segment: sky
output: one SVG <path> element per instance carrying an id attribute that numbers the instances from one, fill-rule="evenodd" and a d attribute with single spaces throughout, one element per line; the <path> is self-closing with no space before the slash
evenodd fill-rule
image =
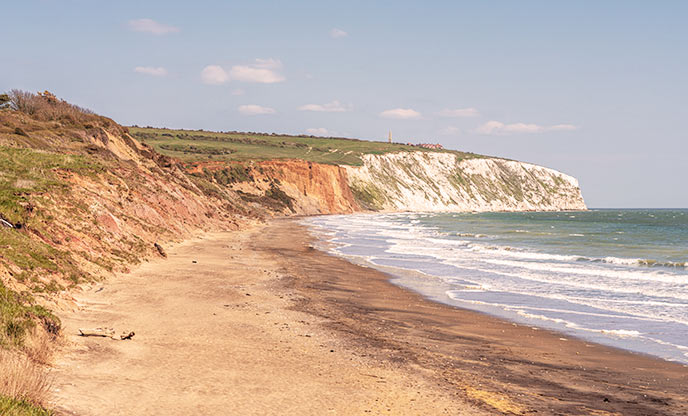
<path id="1" fill-rule="evenodd" d="M 391 129 L 395 141 L 440 143 L 448 148 L 531 162 L 553 168 L 578 178 L 588 207 L 688 208 L 688 1 L 472 1 L 192 1 L 22 0 L 2 3 L 3 41 L 0 47 L 0 89 L 48 90 L 65 99 L 127 125 L 325 135 L 384 140 Z"/>

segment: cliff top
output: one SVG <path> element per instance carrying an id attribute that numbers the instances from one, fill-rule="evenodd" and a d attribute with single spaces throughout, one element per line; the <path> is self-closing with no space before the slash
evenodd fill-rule
<path id="1" fill-rule="evenodd" d="M 236 161 L 286 159 L 299 159 L 317 163 L 362 166 L 361 156 L 367 154 L 380 154 L 392 152 L 408 152 L 412 151 L 433 152 L 445 152 L 457 154 L 462 158 L 482 157 L 476 154 L 451 150 L 431 149 L 406 144 L 335 137 L 322 137 L 303 135 L 299 136 L 250 132 L 214 132 L 202 130 L 177 130 L 162 128 L 142 127 L 129 127 L 131 134 L 140 141 L 153 147 L 162 154 L 180 159 L 187 162 L 192 162 L 201 160 Z"/>

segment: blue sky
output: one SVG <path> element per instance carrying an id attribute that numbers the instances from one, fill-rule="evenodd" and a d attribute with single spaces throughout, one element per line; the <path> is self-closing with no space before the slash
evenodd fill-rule
<path id="1" fill-rule="evenodd" d="M 578 178 L 589 207 L 688 207 L 688 139 L 685 126 L 688 119 L 688 2 L 580 1 L 563 2 L 541 1 L 410 2 L 406 1 L 293 2 L 161 1 L 25 0 L 3 4 L 2 11 L 5 39 L 0 50 L 0 89 L 49 90 L 61 97 L 126 124 L 208 129 L 323 134 L 381 140 L 391 128 L 396 141 L 441 142 L 445 147 L 527 161 L 558 169 Z"/>

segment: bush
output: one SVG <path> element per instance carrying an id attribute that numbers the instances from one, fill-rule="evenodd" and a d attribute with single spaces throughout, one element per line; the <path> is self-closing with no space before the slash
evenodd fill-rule
<path id="1" fill-rule="evenodd" d="M 46 309 L 38 305 L 32 305 L 29 299 L 7 288 L 0 281 L 0 350 L 4 347 L 24 347 L 27 335 L 31 335 L 36 326 L 37 321 L 41 324 L 43 330 L 50 336 L 55 336 L 59 333 L 61 326 L 60 320 Z"/>
<path id="2" fill-rule="evenodd" d="M 15 89 L 6 94 L 2 94 L 10 100 L 4 104 L 9 104 L 10 108 L 28 115 L 37 120 L 44 121 L 57 121 L 82 122 L 94 118 L 94 113 L 91 111 L 66 102 L 66 101 L 58 99 L 55 95 L 47 91 L 36 94 L 29 92 Z"/>

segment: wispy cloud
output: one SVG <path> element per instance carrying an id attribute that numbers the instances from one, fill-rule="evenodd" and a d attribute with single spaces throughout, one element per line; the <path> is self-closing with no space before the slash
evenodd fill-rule
<path id="1" fill-rule="evenodd" d="M 238 107 L 238 111 L 243 115 L 260 115 L 273 114 L 276 112 L 273 108 L 252 104 L 247 105 L 242 105 Z"/>
<path id="2" fill-rule="evenodd" d="M 395 119 L 417 119 L 421 118 L 421 114 L 419 112 L 412 109 L 396 108 L 398 109 L 392 109 L 386 110 L 380 113 L 380 116 L 384 118 Z"/>
<path id="3" fill-rule="evenodd" d="M 217 65 L 207 65 L 201 72 L 201 79 L 203 83 L 213 85 L 217 85 L 225 83 L 229 81 L 229 76 L 225 70 L 221 66 Z"/>
<path id="4" fill-rule="evenodd" d="M 306 133 L 316 136 L 329 136 L 331 135 L 329 131 L 325 128 L 320 127 L 322 128 L 310 128 L 306 129 Z"/>
<path id="5" fill-rule="evenodd" d="M 210 65 L 205 67 L 201 73 L 201 77 L 204 83 L 211 84 L 223 84 L 230 81 L 234 81 L 254 83 L 264 83 L 268 84 L 281 82 L 285 80 L 284 76 L 277 72 L 282 66 L 281 60 L 271 59 L 256 59 L 254 63 L 246 65 L 234 65 L 228 71 L 218 65 Z"/>
<path id="6" fill-rule="evenodd" d="M 148 75 L 159 77 L 165 76 L 168 74 L 167 70 L 163 67 L 148 67 L 138 66 L 134 68 L 135 72 Z"/>
<path id="7" fill-rule="evenodd" d="M 148 18 L 142 18 L 128 21 L 129 28 L 133 31 L 150 33 L 156 35 L 163 35 L 171 33 L 175 33 L 181 30 L 177 27 L 168 25 L 160 23 Z"/>
<path id="8" fill-rule="evenodd" d="M 307 104 L 299 107 L 298 109 L 302 111 L 327 112 L 343 112 L 350 111 L 350 107 L 342 105 L 339 101 L 336 100 L 329 103 L 323 104 Z"/>
<path id="9" fill-rule="evenodd" d="M 475 117 L 479 115 L 479 111 L 474 108 L 465 108 L 461 109 L 444 109 L 438 114 L 443 117 L 451 117 L 455 118 L 466 117 Z"/>
<path id="10" fill-rule="evenodd" d="M 345 31 L 341 29 L 337 28 L 334 28 L 330 30 L 330 35 L 331 37 L 336 39 L 339 38 L 347 37 L 348 35 L 349 34 Z"/>
<path id="11" fill-rule="evenodd" d="M 489 121 L 475 129 L 475 133 L 486 135 L 503 135 L 514 134 L 539 133 L 557 131 L 568 131 L 577 130 L 576 126 L 569 124 L 561 124 L 546 126 L 529 123 L 517 123 L 507 124 L 497 121 Z"/>

